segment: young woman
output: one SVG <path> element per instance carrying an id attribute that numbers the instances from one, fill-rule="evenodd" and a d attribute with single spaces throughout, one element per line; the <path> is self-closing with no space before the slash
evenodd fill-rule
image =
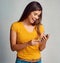
<path id="1" fill-rule="evenodd" d="M 15 22 L 11 25 L 10 32 L 10 39 L 11 47 L 12 51 L 17 51 L 17 54 L 16 63 L 41 63 L 41 53 L 40 52 L 44 49 L 46 45 L 46 41 L 48 40 L 49 35 L 45 35 L 44 32 L 44 27 L 41 23 L 42 17 L 42 7 L 39 2 L 33 1 L 34 2 L 30 2 L 26 7 L 19 21 Z"/>

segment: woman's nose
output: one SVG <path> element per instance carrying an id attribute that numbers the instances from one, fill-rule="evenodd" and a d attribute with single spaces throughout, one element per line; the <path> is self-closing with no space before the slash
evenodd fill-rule
<path id="1" fill-rule="evenodd" d="M 36 15 L 36 19 L 39 19 L 38 15 L 37 17 Z"/>

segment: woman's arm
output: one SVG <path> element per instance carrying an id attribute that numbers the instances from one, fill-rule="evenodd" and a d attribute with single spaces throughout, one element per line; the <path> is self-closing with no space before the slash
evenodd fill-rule
<path id="1" fill-rule="evenodd" d="M 14 51 L 18 51 L 28 46 L 28 42 L 23 44 L 17 44 L 16 41 L 17 35 L 15 31 L 11 30 L 10 31 L 10 42 L 11 50 Z"/>

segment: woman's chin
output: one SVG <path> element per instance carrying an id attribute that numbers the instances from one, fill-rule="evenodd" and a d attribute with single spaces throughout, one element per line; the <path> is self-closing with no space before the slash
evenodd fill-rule
<path id="1" fill-rule="evenodd" d="M 30 23 L 33 25 L 35 25 L 35 22 Z"/>

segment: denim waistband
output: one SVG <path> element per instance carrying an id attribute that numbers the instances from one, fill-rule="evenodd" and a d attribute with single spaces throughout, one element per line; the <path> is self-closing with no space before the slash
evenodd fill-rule
<path id="1" fill-rule="evenodd" d="M 29 61 L 22 60 L 18 58 L 16 58 L 16 62 L 14 63 L 41 63 L 41 59 L 35 62 Z"/>

